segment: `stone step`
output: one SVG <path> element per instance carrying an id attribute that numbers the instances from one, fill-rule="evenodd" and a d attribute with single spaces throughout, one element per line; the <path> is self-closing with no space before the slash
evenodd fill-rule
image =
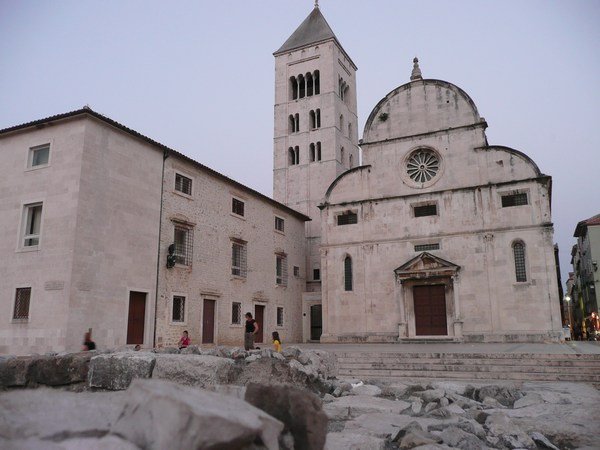
<path id="1" fill-rule="evenodd" d="M 445 357 L 465 359 L 510 359 L 514 360 L 525 359 L 562 360 L 585 360 L 600 361 L 600 354 L 561 354 L 529 353 L 455 353 L 451 352 L 435 353 L 397 352 L 341 352 L 334 352 L 340 358 L 359 358 L 368 357 L 387 358 L 391 357 L 400 358 L 436 358 Z"/>
<path id="2" fill-rule="evenodd" d="M 416 364 L 438 364 L 467 366 L 482 365 L 513 366 L 521 366 L 525 367 L 543 365 L 549 367 L 580 368 L 595 368 L 600 370 L 600 360 L 588 360 L 534 359 L 500 359 L 450 358 L 446 357 L 436 358 L 398 358 L 394 356 L 388 357 L 372 357 L 352 358 L 346 357 L 338 358 L 338 363 L 342 365 L 359 363 L 362 364 L 370 364 L 374 366 L 389 365 Z"/>
<path id="3" fill-rule="evenodd" d="M 408 379 L 422 379 L 426 378 L 433 379 L 460 380 L 500 380 L 523 381 L 560 381 L 600 383 L 600 374 L 596 375 L 586 374 L 568 374 L 521 372 L 469 372 L 435 371 L 385 370 L 357 369 L 355 370 L 339 370 L 339 376 L 344 377 L 351 377 L 365 379 L 380 379 L 384 380 L 391 379 L 395 380 Z"/>
<path id="4" fill-rule="evenodd" d="M 502 365 L 468 365 L 455 364 L 457 365 L 439 363 L 437 364 L 426 364 L 414 363 L 371 365 L 373 364 L 356 361 L 351 363 L 339 364 L 340 370 L 369 370 L 376 371 L 387 370 L 432 371 L 441 372 L 445 371 L 458 372 L 523 372 L 569 374 L 600 374 L 599 367 L 568 367 L 537 365 L 520 366 Z"/>

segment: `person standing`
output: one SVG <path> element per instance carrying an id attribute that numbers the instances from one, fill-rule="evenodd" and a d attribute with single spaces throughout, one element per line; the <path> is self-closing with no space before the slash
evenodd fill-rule
<path id="1" fill-rule="evenodd" d="M 245 315 L 246 322 L 245 327 L 244 342 L 244 346 L 246 351 L 254 349 L 254 336 L 258 333 L 259 329 L 258 323 L 254 320 L 252 315 L 249 311 Z"/>

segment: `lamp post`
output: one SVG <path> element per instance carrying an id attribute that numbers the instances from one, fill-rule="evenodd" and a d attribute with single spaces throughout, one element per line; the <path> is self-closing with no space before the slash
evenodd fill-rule
<path id="1" fill-rule="evenodd" d="M 567 308 L 567 312 L 568 324 L 572 334 L 573 330 L 571 303 L 571 296 L 567 294 L 567 295 L 564 296 L 564 300 L 566 303 Z"/>

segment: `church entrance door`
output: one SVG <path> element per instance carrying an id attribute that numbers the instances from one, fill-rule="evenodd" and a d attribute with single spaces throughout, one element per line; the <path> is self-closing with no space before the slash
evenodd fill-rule
<path id="1" fill-rule="evenodd" d="M 448 335 L 446 315 L 445 285 L 428 285 L 426 286 L 414 286 L 413 293 L 416 335 L 426 336 L 439 335 Z"/>
<path id="2" fill-rule="evenodd" d="M 316 341 L 320 340 L 322 332 L 322 305 L 312 305 L 310 309 L 310 340 Z"/>

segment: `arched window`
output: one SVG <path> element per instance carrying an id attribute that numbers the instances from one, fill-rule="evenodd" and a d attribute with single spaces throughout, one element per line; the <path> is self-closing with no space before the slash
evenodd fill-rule
<path id="1" fill-rule="evenodd" d="M 306 76 L 306 91 L 307 89 L 306 95 L 308 96 L 312 96 L 313 94 L 313 77 L 311 73 L 307 73 Z"/>
<path id="2" fill-rule="evenodd" d="M 320 128 L 321 126 L 321 118 L 320 109 L 317 109 L 316 112 L 316 128 Z"/>
<path id="3" fill-rule="evenodd" d="M 344 162 L 344 147 L 341 147 L 340 154 L 340 160 L 343 166 Z"/>
<path id="4" fill-rule="evenodd" d="M 294 149 L 291 146 L 288 150 L 288 163 L 290 166 L 296 164 L 296 160 L 295 153 Z"/>
<path id="5" fill-rule="evenodd" d="M 316 115 L 314 110 L 311 110 L 309 113 L 309 117 L 310 127 L 311 129 L 315 129 L 316 127 Z"/>
<path id="6" fill-rule="evenodd" d="M 351 153 L 349 156 L 349 168 L 353 168 L 353 156 Z"/>
<path id="7" fill-rule="evenodd" d="M 352 260 L 350 256 L 346 256 L 344 260 L 344 290 L 347 291 L 352 291 L 353 289 L 353 279 Z"/>
<path id="8" fill-rule="evenodd" d="M 526 266 L 525 253 L 525 245 L 522 241 L 518 241 L 513 244 L 513 249 L 515 268 L 516 282 L 526 282 L 527 280 Z"/>
<path id="9" fill-rule="evenodd" d="M 352 125 L 350 121 L 348 124 L 348 138 L 351 139 L 352 137 Z"/>
<path id="10" fill-rule="evenodd" d="M 321 161 L 321 142 L 317 142 L 316 147 L 317 153 L 316 157 L 317 161 Z"/>
<path id="11" fill-rule="evenodd" d="M 316 70 L 313 74 L 314 89 L 314 93 L 315 95 L 319 95 L 320 93 L 320 74 L 318 70 Z"/>
<path id="12" fill-rule="evenodd" d="M 343 127 L 344 119 L 343 115 L 344 114 L 340 115 L 339 120 L 339 128 L 341 133 L 343 134 Z"/>
<path id="13" fill-rule="evenodd" d="M 289 133 L 294 133 L 296 130 L 295 119 L 293 115 L 290 115 L 289 118 Z"/>
<path id="14" fill-rule="evenodd" d="M 315 145 L 316 144 L 312 143 L 310 145 L 310 161 L 313 162 L 315 161 Z"/>
<path id="15" fill-rule="evenodd" d="M 295 132 L 299 132 L 300 124 L 300 117 L 298 113 L 295 116 Z"/>
<path id="16" fill-rule="evenodd" d="M 296 165 L 299 164 L 299 148 L 297 145 L 294 149 L 295 159 L 295 163 Z"/>
<path id="17" fill-rule="evenodd" d="M 290 95 L 292 100 L 296 100 L 298 97 L 298 82 L 296 78 L 294 77 L 290 77 Z"/>
<path id="18" fill-rule="evenodd" d="M 306 93 L 306 86 L 305 79 L 303 75 L 300 75 L 296 78 L 298 79 L 299 91 L 299 98 L 304 98 Z"/>

